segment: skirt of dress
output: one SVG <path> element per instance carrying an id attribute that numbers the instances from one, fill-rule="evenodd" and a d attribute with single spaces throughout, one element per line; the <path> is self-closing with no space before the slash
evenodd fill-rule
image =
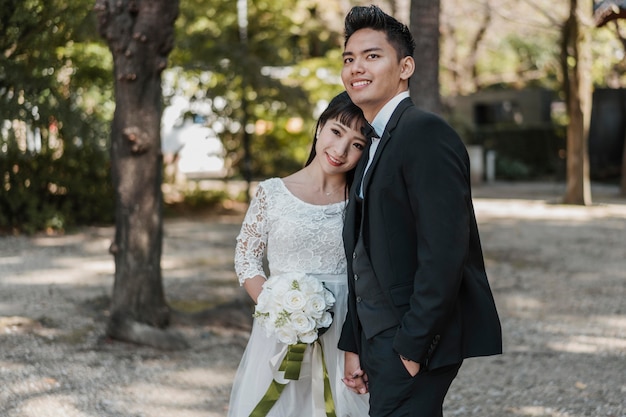
<path id="1" fill-rule="evenodd" d="M 267 337 L 263 328 L 254 321 L 251 335 L 236 374 L 232 388 L 228 413 L 228 417 L 248 417 L 252 411 L 263 397 L 273 378 L 270 360 L 284 349 L 285 345 L 272 337 Z M 337 417 L 367 417 L 369 408 L 369 395 L 358 395 L 347 389 L 341 380 L 344 373 L 344 352 L 337 349 L 337 344 L 345 318 L 347 307 L 347 284 L 345 275 L 316 275 L 337 298 L 333 308 L 334 316 L 332 325 L 320 338 L 329 377 Z M 278 400 L 269 412 L 267 417 L 326 417 L 325 414 L 315 415 L 312 396 L 312 376 L 306 372 L 297 380 L 290 381 L 285 387 Z"/>

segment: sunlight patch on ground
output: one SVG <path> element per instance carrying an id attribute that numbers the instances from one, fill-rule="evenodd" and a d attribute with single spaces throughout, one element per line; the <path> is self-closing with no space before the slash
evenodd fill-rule
<path id="1" fill-rule="evenodd" d="M 500 297 L 500 301 L 504 302 L 506 310 L 513 312 L 518 316 L 535 316 L 537 312 L 543 310 L 544 304 L 540 301 L 535 298 L 527 296 L 521 295 L 507 295 L 509 296 Z"/>
<path id="2" fill-rule="evenodd" d="M 535 406 L 526 406 L 524 407 L 516 408 L 512 408 L 508 410 L 519 416 L 540 417 L 573 417 L 575 416 L 566 412 L 562 412 L 553 409 L 549 407 Z"/>
<path id="3" fill-rule="evenodd" d="M 184 403 L 189 406 L 201 405 L 203 397 L 204 388 L 187 385 L 176 384 L 172 381 L 165 384 L 161 382 L 155 384 L 147 383 L 135 383 L 123 390 L 135 397 L 138 403 L 166 406 L 170 404 L 169 398 L 176 398 L 176 402 L 180 404 Z"/>
<path id="4" fill-rule="evenodd" d="M 32 319 L 26 317 L 14 316 L 0 316 L 0 334 L 8 334 L 23 333 L 28 332 L 37 327 L 39 327 L 39 323 Z"/>
<path id="5" fill-rule="evenodd" d="M 167 380 L 180 385 L 191 385 L 194 387 L 200 387 L 204 388 L 215 387 L 231 384 L 234 378 L 235 372 L 231 369 L 222 369 L 218 370 L 211 368 L 206 369 L 190 369 L 173 372 L 167 374 Z"/>
<path id="6" fill-rule="evenodd" d="M 488 199 L 475 199 L 474 206 L 478 217 L 500 218 L 511 219 L 511 218 L 524 219 L 563 220 L 583 222 L 592 220 L 597 218 L 614 217 L 626 217 L 626 205 L 609 204 L 585 207 L 581 206 L 557 204 L 550 204 L 544 201 L 538 200 L 510 200 Z"/>
<path id="7" fill-rule="evenodd" d="M 6 257 L 0 257 L 0 265 L 16 265 L 20 264 L 24 261 L 23 257 L 17 256 L 10 256 Z"/>
<path id="8" fill-rule="evenodd" d="M 134 398 L 132 403 L 128 403 L 124 410 L 128 413 L 136 413 L 139 415 L 160 416 L 193 417 L 207 417 L 206 410 L 206 401 L 207 393 L 205 387 L 191 387 L 187 385 L 176 384 L 178 387 L 173 387 L 174 381 L 171 381 L 167 384 L 160 383 L 152 384 L 148 383 L 134 384 L 124 390 Z"/>
<path id="9" fill-rule="evenodd" d="M 613 328 L 618 331 L 626 331 L 626 316 L 622 315 L 617 315 L 615 316 L 595 316 L 591 318 L 591 320 L 605 327 L 609 328 Z"/>
<path id="10" fill-rule="evenodd" d="M 6 384 L 3 388 L 6 392 L 10 392 L 12 396 L 26 396 L 33 397 L 38 396 L 59 388 L 62 384 L 57 380 L 50 377 L 32 377 L 19 380 L 11 384 Z"/>
<path id="11" fill-rule="evenodd" d="M 20 412 L 18 415 L 26 417 L 64 417 L 70 415 L 76 417 L 94 417 L 90 414 L 84 413 L 78 409 L 72 404 L 73 400 L 72 396 L 60 395 L 49 395 L 49 396 L 30 399 L 24 402 L 20 407 Z"/>
<path id="12" fill-rule="evenodd" d="M 549 342 L 547 345 L 552 349 L 558 351 L 572 353 L 582 353 L 591 354 L 603 352 L 614 353 L 626 353 L 626 340 L 619 338 L 615 338 L 579 335 L 577 336 L 572 336 L 562 341 Z"/>
<path id="13" fill-rule="evenodd" d="M 81 232 L 76 234 L 71 234 L 59 236 L 55 236 L 35 237 L 32 240 L 35 246 L 46 247 L 55 247 L 71 245 L 78 245 L 83 243 L 87 240 L 91 239 Z"/>
<path id="14" fill-rule="evenodd" d="M 56 265 L 70 269 L 74 269 L 76 266 L 76 262 L 80 262 L 82 270 L 93 272 L 99 274 L 113 274 L 115 269 L 115 263 L 112 257 L 106 260 L 99 259 L 97 260 L 88 260 L 85 258 L 76 259 L 78 258 L 69 258 L 57 259 L 55 262 Z"/>
<path id="15" fill-rule="evenodd" d="M 105 266 L 104 263 L 97 262 L 93 265 L 81 258 L 67 258 L 61 262 L 67 264 L 67 267 L 59 268 L 50 268 L 43 270 L 36 270 L 26 273 L 16 274 L 8 278 L 2 280 L 4 284 L 23 285 L 27 282 L 29 286 L 39 285 L 62 284 L 85 286 L 93 286 L 110 285 L 113 272 L 113 266 Z M 93 273 L 85 273 L 85 269 L 89 270 L 93 270 Z M 80 264 L 80 268 L 75 267 L 76 264 Z"/>

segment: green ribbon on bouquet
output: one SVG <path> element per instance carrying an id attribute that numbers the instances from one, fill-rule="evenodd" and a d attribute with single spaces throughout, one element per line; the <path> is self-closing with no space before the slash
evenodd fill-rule
<path id="1" fill-rule="evenodd" d="M 304 343 L 296 343 L 298 344 L 288 345 L 286 354 L 279 367 L 279 371 L 284 372 L 284 378 L 288 380 L 298 380 L 299 378 L 303 360 L 308 344 Z M 249 417 L 266 417 L 271 409 L 277 401 L 288 382 L 281 383 L 273 379 L 265 394 L 251 413 Z M 324 404 L 327 417 L 336 417 L 334 403 L 331 392 L 329 378 L 322 347 L 318 339 L 315 343 L 319 344 L 322 360 L 322 367 L 324 383 Z"/>
<path id="2" fill-rule="evenodd" d="M 279 368 L 279 371 L 284 371 L 284 379 L 294 380 L 298 380 L 300 375 L 301 368 L 303 359 L 304 359 L 304 354 L 308 345 L 304 343 L 296 343 L 298 344 L 289 345 L 287 353 Z"/>

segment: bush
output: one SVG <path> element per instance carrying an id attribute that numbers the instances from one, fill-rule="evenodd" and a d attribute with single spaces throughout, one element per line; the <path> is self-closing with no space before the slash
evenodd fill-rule
<path id="1" fill-rule="evenodd" d="M 166 199 L 164 216 L 171 217 L 211 213 L 222 210 L 225 204 L 232 199 L 225 190 L 203 189 L 197 186 L 189 187 L 189 184 L 186 184 L 184 189 L 175 191 L 176 198 L 168 197 Z"/>
<path id="2" fill-rule="evenodd" d="M 86 147 L 68 146 L 60 157 L 51 152 L 24 152 L 17 147 L 14 140 L 2 143 L 3 151 L 0 155 L 0 169 L 2 193 L 0 197 L 0 232 L 11 233 L 19 232 L 32 233 L 43 230 L 65 230 L 79 225 L 92 224 L 110 224 L 114 218 L 114 196 L 110 178 L 110 166 L 107 153 L 102 149 Z"/>

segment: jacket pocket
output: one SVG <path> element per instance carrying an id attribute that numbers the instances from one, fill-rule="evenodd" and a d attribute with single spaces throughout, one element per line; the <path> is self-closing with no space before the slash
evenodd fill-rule
<path id="1" fill-rule="evenodd" d="M 389 289 L 391 299 L 394 305 L 399 307 L 400 306 L 409 305 L 410 298 L 413 292 L 413 284 L 411 283 L 409 284 L 404 284 L 393 287 Z"/>

